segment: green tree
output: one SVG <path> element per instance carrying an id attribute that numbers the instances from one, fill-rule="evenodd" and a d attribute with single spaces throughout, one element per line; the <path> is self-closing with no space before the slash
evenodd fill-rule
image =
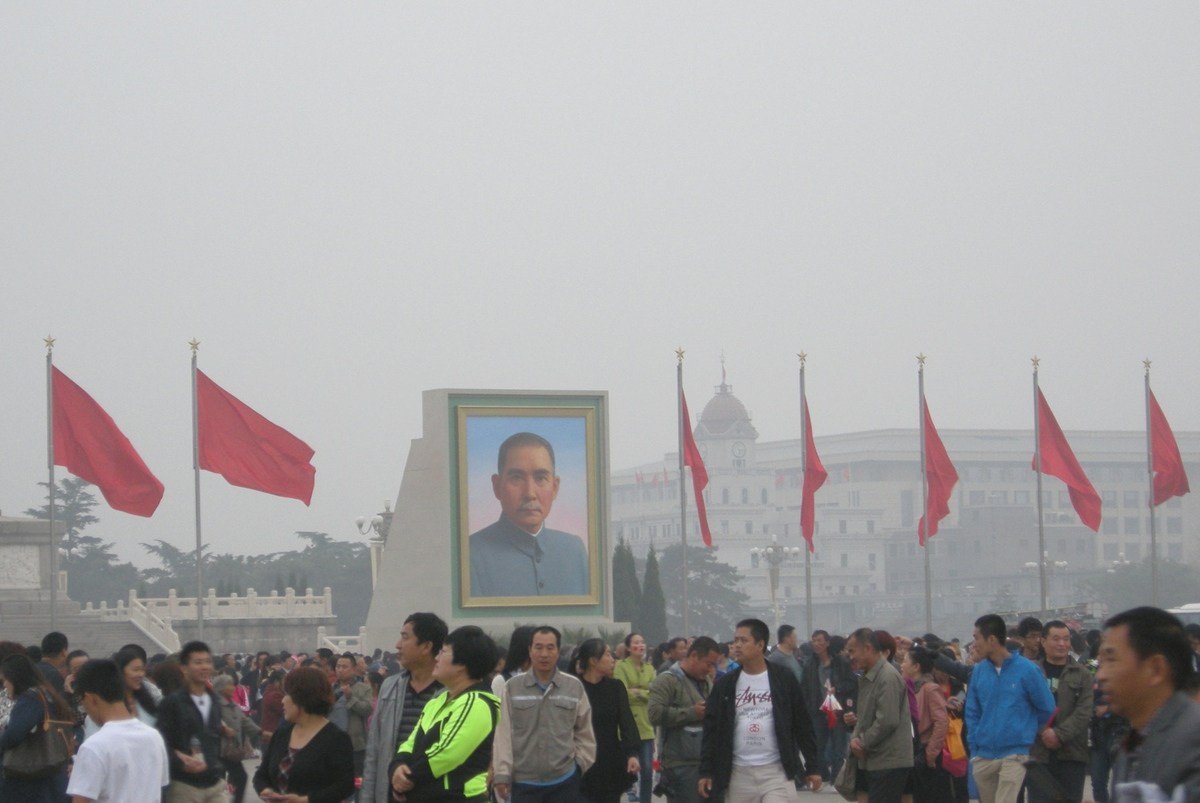
<path id="1" fill-rule="evenodd" d="M 997 592 L 991 603 L 990 612 L 1003 614 L 1016 612 L 1018 608 L 1016 594 L 1010 584 L 1004 584 Z"/>
<path id="2" fill-rule="evenodd" d="M 1135 607 L 1153 604 L 1152 566 L 1148 558 L 1141 562 L 1119 565 L 1098 575 L 1095 579 L 1080 583 L 1086 598 L 1104 603 L 1111 615 Z M 1189 565 L 1172 561 L 1159 560 L 1158 569 L 1158 606 L 1166 609 L 1197 601 L 1197 591 L 1200 587 L 1200 571 Z"/>
<path id="3" fill-rule="evenodd" d="M 631 546 L 621 537 L 614 549 L 612 566 L 614 609 L 614 619 L 619 622 L 629 622 L 635 626 L 638 621 L 641 601 L 641 592 L 638 581 L 634 557 Z"/>
<path id="4" fill-rule="evenodd" d="M 661 566 L 663 588 L 667 593 L 667 623 L 674 635 L 706 635 L 721 638 L 732 632 L 734 624 L 743 617 L 749 597 L 737 588 L 740 577 L 735 567 L 717 560 L 717 550 L 694 546 L 687 547 L 688 579 L 688 633 L 683 632 L 683 563 L 684 547 L 680 544 L 672 544 L 663 550 Z"/>
<path id="5" fill-rule="evenodd" d="M 54 514 L 56 522 L 62 522 L 65 528 L 65 536 L 70 548 L 74 547 L 76 538 L 89 526 L 99 523 L 99 519 L 91 512 L 98 504 L 96 496 L 87 489 L 92 486 L 85 480 L 69 476 L 56 483 Z M 49 519 L 49 493 L 46 494 L 47 503 L 39 508 L 31 508 L 24 511 L 25 515 L 42 519 Z M 38 482 L 39 487 L 49 490 L 49 482 Z"/>
<path id="6" fill-rule="evenodd" d="M 660 577 L 659 564 L 654 547 L 650 546 L 647 557 L 642 585 L 641 603 L 638 616 L 635 622 L 635 629 L 640 630 L 648 645 L 656 645 L 666 640 L 669 635 L 667 624 L 666 602 Z"/>

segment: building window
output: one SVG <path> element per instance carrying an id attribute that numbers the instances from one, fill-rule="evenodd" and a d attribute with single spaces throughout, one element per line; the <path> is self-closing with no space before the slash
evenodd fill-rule
<path id="1" fill-rule="evenodd" d="M 1103 507 L 1116 507 L 1117 503 L 1117 492 L 1114 490 L 1106 490 L 1101 492 L 1102 501 Z"/>
<path id="2" fill-rule="evenodd" d="M 985 504 L 986 499 L 986 495 L 985 491 L 979 490 L 973 490 L 969 492 L 969 504 L 972 506 L 981 506 Z"/>
<path id="3" fill-rule="evenodd" d="M 1137 516 L 1126 516 L 1124 519 L 1124 533 L 1128 535 L 1131 534 L 1140 534 L 1141 530 L 1141 519 Z"/>
<path id="4" fill-rule="evenodd" d="M 762 532 L 764 535 L 769 533 L 768 525 L 764 524 L 762 526 Z M 784 534 L 786 535 L 786 530 Z M 786 529 L 786 524 L 785 527 Z"/>
<path id="5" fill-rule="evenodd" d="M 1102 517 L 1101 530 L 1102 534 L 1117 534 L 1118 530 L 1118 518 L 1114 515 L 1110 515 Z"/>
<path id="6" fill-rule="evenodd" d="M 1013 492 L 1013 500 L 1015 505 L 1027 505 L 1031 504 L 1031 495 L 1029 491 L 1022 491 L 1018 490 Z"/>
<path id="7" fill-rule="evenodd" d="M 768 492 L 765 488 L 761 490 L 761 504 L 768 504 Z"/>
<path id="8" fill-rule="evenodd" d="M 1166 522 L 1166 532 L 1169 534 L 1182 534 L 1183 530 L 1182 525 L 1182 518 L 1177 516 L 1172 517 L 1167 517 Z"/>
<path id="9" fill-rule="evenodd" d="M 847 520 L 839 520 L 839 527 L 838 532 L 842 534 L 847 533 Z"/>
<path id="10" fill-rule="evenodd" d="M 1117 560 L 1119 552 L 1119 545 L 1116 543 L 1105 543 L 1102 547 L 1103 561 L 1113 561 Z"/>
<path id="11" fill-rule="evenodd" d="M 872 535 L 875 531 L 875 520 L 868 520 L 866 524 L 867 524 L 867 532 Z"/>
<path id="12" fill-rule="evenodd" d="M 724 519 L 721 523 L 721 527 L 722 533 L 727 535 L 729 532 L 729 522 Z"/>
<path id="13" fill-rule="evenodd" d="M 868 564 L 869 570 L 876 570 L 876 553 L 869 553 L 868 558 Z"/>
<path id="14" fill-rule="evenodd" d="M 729 505 L 729 488 L 723 488 L 721 492 L 721 500 L 723 505 Z"/>
<path id="15" fill-rule="evenodd" d="M 742 504 L 748 504 L 749 496 L 749 492 L 747 488 L 741 488 L 741 500 Z"/>
<path id="16" fill-rule="evenodd" d="M 745 533 L 749 535 L 749 534 L 753 534 L 753 522 L 748 520 L 745 523 Z"/>
<path id="17" fill-rule="evenodd" d="M 1139 492 L 1135 491 L 1125 491 L 1123 494 L 1123 506 L 1132 508 L 1140 506 Z"/>
<path id="18" fill-rule="evenodd" d="M 1125 558 L 1131 562 L 1137 562 L 1141 560 L 1142 555 L 1141 544 L 1137 543 L 1127 543 L 1125 545 Z"/>
<path id="19" fill-rule="evenodd" d="M 912 491 L 902 491 L 900 503 L 901 509 L 901 527 L 911 527 L 914 523 L 914 495 Z"/>
<path id="20" fill-rule="evenodd" d="M 1176 561 L 1182 561 L 1183 557 L 1183 548 L 1182 543 L 1175 542 L 1167 544 L 1167 556 L 1169 560 Z"/>
<path id="21" fill-rule="evenodd" d="M 851 507 L 856 507 L 860 506 L 860 491 L 856 490 L 852 490 L 849 495 L 849 503 Z"/>
<path id="22" fill-rule="evenodd" d="M 1070 509 L 1072 505 L 1068 491 L 1058 491 L 1058 507 L 1062 509 Z"/>
<path id="23" fill-rule="evenodd" d="M 840 567 L 844 568 L 848 568 L 848 556 L 845 552 L 840 555 Z"/>

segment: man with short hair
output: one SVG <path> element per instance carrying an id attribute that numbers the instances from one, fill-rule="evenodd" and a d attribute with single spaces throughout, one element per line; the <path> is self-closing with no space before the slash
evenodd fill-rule
<path id="1" fill-rule="evenodd" d="M 802 681 L 805 702 L 814 731 L 818 754 L 819 769 L 824 781 L 832 783 L 841 768 L 848 750 L 848 732 L 844 719 L 844 712 L 849 709 L 849 702 L 857 696 L 858 681 L 848 660 L 843 656 L 833 654 L 830 648 L 830 636 L 826 630 L 816 629 L 809 640 L 814 655 L 805 669 Z M 844 710 L 840 713 L 836 712 L 832 715 L 833 725 L 828 724 L 831 717 L 821 708 L 831 691 Z"/>
<path id="2" fill-rule="evenodd" d="M 352 745 L 355 777 L 360 779 L 363 775 L 367 737 L 367 721 L 372 711 L 374 701 L 370 684 L 361 681 L 357 674 L 357 659 L 352 653 L 346 652 L 336 659 L 334 667 L 335 675 L 334 704 L 329 716 L 329 721 L 350 736 Z"/>
<path id="3" fill-rule="evenodd" d="M 856 704 L 856 720 L 849 744 L 850 750 L 858 760 L 859 771 L 867 775 L 868 803 L 900 803 L 913 763 L 913 727 L 905 683 L 898 670 L 882 655 L 879 637 L 869 628 L 860 628 L 851 635 L 848 644 L 852 663 L 862 670 Z"/>
<path id="4" fill-rule="evenodd" d="M 663 783 L 669 803 L 699 803 L 698 790 L 699 772 L 705 703 L 712 689 L 711 677 L 720 657 L 719 645 L 711 638 L 699 637 L 691 644 L 685 657 L 653 680 L 650 686 L 647 708 L 651 724 L 660 728 L 662 736 L 660 755 Z"/>
<path id="5" fill-rule="evenodd" d="M 581 776 L 595 763 L 596 745 L 591 722 L 591 710 L 588 698 L 580 680 L 559 670 L 557 665 L 561 636 L 558 629 L 542 625 L 533 631 L 530 649 L 531 664 L 528 672 L 510 678 L 504 688 L 501 703 L 501 717 L 496 729 L 493 747 L 494 787 L 500 800 L 508 798 L 511 789 L 512 803 L 573 803 L 581 797 Z"/>
<path id="6" fill-rule="evenodd" d="M 59 631 L 51 631 L 45 635 L 41 641 L 41 659 L 36 665 L 48 681 L 60 695 L 65 695 L 64 686 L 65 677 L 68 673 L 67 660 L 69 646 L 67 636 Z"/>
<path id="7" fill-rule="evenodd" d="M 101 728 L 78 747 L 67 790 L 74 803 L 159 803 L 164 789 L 170 782 L 166 746 L 159 732 L 137 719 L 125 705 L 125 681 L 121 669 L 110 659 L 87 661 L 75 674 L 74 687 L 88 716 Z"/>
<path id="8" fill-rule="evenodd" d="M 470 535 L 468 542 L 470 578 L 469 593 L 475 597 L 494 597 L 581 596 L 590 593 L 589 564 L 584 540 L 573 534 L 547 528 L 544 524 L 559 490 L 560 478 L 557 474 L 553 447 L 545 438 L 530 432 L 519 432 L 506 439 L 499 448 L 496 474 L 492 475 L 493 494 L 501 506 L 501 515 L 496 522 Z"/>
<path id="9" fill-rule="evenodd" d="M 1006 646 L 1007 629 L 1002 618 L 995 614 L 987 614 L 976 620 L 972 653 L 975 665 L 972 671 L 965 706 L 965 721 L 973 772 L 981 803 L 1015 803 L 1025 777 L 1025 766 L 1032 744 L 1053 715 L 1055 703 L 1041 671 L 1035 664 L 1021 655 L 1010 653 Z"/>
<path id="10" fill-rule="evenodd" d="M 796 803 L 794 780 L 803 772 L 813 792 L 823 784 L 817 765 L 816 745 L 800 685 L 789 671 L 767 662 L 765 653 L 770 631 L 764 622 L 757 619 L 744 619 L 736 625 L 733 651 L 741 666 L 718 679 L 705 709 L 698 791 L 702 798 L 724 793 L 729 803 Z"/>
<path id="11" fill-rule="evenodd" d="M 1046 678 L 1047 685 L 1056 702 L 1056 710 L 1052 719 L 1041 732 L 1030 750 L 1031 758 L 1041 764 L 1062 789 L 1068 801 L 1082 802 L 1089 755 L 1088 743 L 1093 699 L 1092 678 L 1088 670 L 1071 656 L 1071 633 L 1067 625 L 1058 619 L 1044 623 L 1042 642 L 1043 658 L 1038 664 Z M 1031 778 L 1027 784 L 1030 803 L 1065 803 L 1051 794 L 1053 787 Z"/>
<path id="12" fill-rule="evenodd" d="M 1129 719 L 1131 730 L 1118 751 L 1112 770 L 1111 800 L 1147 799 L 1142 791 L 1125 792 L 1122 786 L 1136 782 L 1158 785 L 1164 798 L 1196 803 L 1200 800 L 1200 707 L 1185 693 L 1192 678 L 1191 651 L 1180 620 L 1159 608 L 1139 607 L 1117 614 L 1105 623 L 1097 680 L 1114 713 Z"/>
<path id="13" fill-rule="evenodd" d="M 674 637 L 667 640 L 668 649 L 663 661 L 658 670 L 660 674 L 666 672 L 676 663 L 686 657 L 688 649 L 688 643 L 686 638 L 682 637 Z"/>
<path id="14" fill-rule="evenodd" d="M 803 670 L 798 649 L 798 636 L 794 626 L 787 624 L 781 624 L 777 631 L 777 645 L 767 658 L 768 662 L 776 664 L 788 669 L 795 677 L 798 683 L 803 683 Z"/>
<path id="15" fill-rule="evenodd" d="M 444 689 L 432 676 L 435 659 L 448 633 L 447 624 L 434 613 L 418 612 L 406 617 L 396 646 L 401 670 L 397 673 L 388 675 L 383 681 L 367 733 L 361 799 L 370 803 L 387 803 L 391 800 L 389 766 L 396 756 L 397 749 L 415 729 L 425 704 Z"/>
<path id="16" fill-rule="evenodd" d="M 223 768 L 220 759 L 220 740 L 223 733 L 234 734 L 221 720 L 219 701 L 208 685 L 213 673 L 213 657 L 208 645 L 200 641 L 190 641 L 182 647 L 179 662 L 184 678 L 184 687 L 163 698 L 158 711 L 157 727 L 167 746 L 171 780 L 165 799 L 169 803 L 225 803 L 226 799 Z"/>
<path id="17" fill-rule="evenodd" d="M 1024 657 L 1033 662 L 1037 662 L 1041 655 L 1041 641 L 1043 633 L 1043 626 L 1041 621 L 1035 617 L 1031 616 L 1022 619 L 1017 625 L 1017 636 L 1021 644 L 1021 652 Z"/>

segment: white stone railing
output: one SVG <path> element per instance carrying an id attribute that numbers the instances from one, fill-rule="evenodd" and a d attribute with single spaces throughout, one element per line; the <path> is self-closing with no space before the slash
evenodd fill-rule
<path id="1" fill-rule="evenodd" d="M 170 620 L 162 618 L 149 610 L 136 596 L 136 592 L 130 590 L 128 605 L 123 601 L 118 601 L 115 607 L 110 608 L 105 601 L 96 606 L 89 602 L 85 605 L 82 611 L 84 615 L 105 622 L 130 622 L 141 631 L 165 652 L 178 652 L 181 648 L 181 643 L 177 633 L 173 630 Z"/>
<path id="2" fill-rule="evenodd" d="M 332 596 L 330 587 L 325 587 L 322 594 L 316 595 L 310 587 L 303 596 L 298 595 L 289 587 L 282 596 L 273 589 L 268 596 L 260 596 L 251 588 L 244 597 L 235 593 L 228 597 L 217 597 L 214 589 L 209 589 L 203 601 L 203 613 L 205 620 L 218 619 L 247 619 L 325 617 L 333 615 Z M 137 598 L 134 591 L 130 592 L 131 605 L 135 598 L 148 611 L 165 620 L 196 618 L 196 599 L 192 597 L 179 597 L 173 588 L 166 598 Z"/>
<path id="3" fill-rule="evenodd" d="M 342 636 L 329 634 L 325 626 L 318 626 L 318 648 L 325 647 L 331 649 L 337 655 L 348 651 L 363 655 L 364 650 L 366 627 L 360 627 L 357 635 L 350 635 Z"/>

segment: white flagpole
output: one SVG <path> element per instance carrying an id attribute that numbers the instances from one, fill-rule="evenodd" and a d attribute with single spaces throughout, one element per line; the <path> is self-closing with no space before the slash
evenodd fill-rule
<path id="1" fill-rule="evenodd" d="M 1149 518 L 1152 604 L 1157 607 L 1159 603 L 1158 562 L 1155 519 L 1152 420 L 1150 406 L 1150 398 L 1151 394 L 1149 378 L 1151 362 L 1147 357 L 1143 362 L 1145 368 L 1144 387 L 1146 418 L 1147 463 L 1148 475 L 1148 494 L 1147 503 Z"/>
<path id="2" fill-rule="evenodd" d="M 924 558 L 924 585 L 926 620 L 926 632 L 933 632 L 930 551 L 930 525 L 928 503 L 928 490 L 925 415 L 924 370 L 925 355 L 922 353 L 916 357 L 919 365 L 918 377 L 920 425 L 919 429 L 922 491 L 922 520 L 924 524 L 923 546 Z"/>
<path id="3" fill-rule="evenodd" d="M 806 481 L 807 459 L 807 429 L 805 375 L 806 352 L 801 351 L 798 355 L 800 365 L 799 370 L 800 411 L 801 428 L 800 432 L 801 448 L 801 487 L 802 491 L 801 508 L 801 535 L 803 540 L 803 514 L 804 496 L 803 491 Z M 810 545 L 806 542 L 804 549 L 805 559 L 805 599 L 807 635 L 811 635 L 814 631 L 814 619 L 812 597 L 812 566 L 811 559 L 812 553 Z"/>
<path id="4" fill-rule="evenodd" d="M 56 488 L 55 467 L 53 409 L 53 369 L 52 352 L 55 339 L 48 335 L 44 340 L 46 347 L 47 415 L 48 429 L 47 451 L 48 457 L 48 514 L 50 538 L 50 626 L 52 631 L 57 630 L 58 541 L 55 531 L 55 492 Z"/>
<path id="5" fill-rule="evenodd" d="M 1041 613 L 1047 612 L 1048 606 L 1043 510 L 1042 487 L 1042 466 L 1040 452 L 1040 415 L 1038 374 L 1039 358 L 1035 355 L 1032 359 L 1033 370 L 1034 412 L 1035 465 L 1036 477 L 1038 541 L 1038 558 L 1040 589 L 1040 601 Z"/>
<path id="6" fill-rule="evenodd" d="M 677 408 L 678 430 L 678 460 L 680 491 L 680 526 L 682 561 L 682 608 L 683 632 L 685 636 L 690 633 L 689 621 L 688 573 L 686 498 L 684 471 L 685 426 L 682 379 L 682 364 L 685 351 L 681 347 L 676 349 L 677 363 Z"/>
<path id="7" fill-rule="evenodd" d="M 196 605 L 197 639 L 203 640 L 204 629 L 203 608 L 203 557 L 202 553 L 199 445 L 197 370 L 197 354 L 200 343 L 194 337 L 189 343 L 192 352 L 191 367 L 193 418 L 192 437 L 194 476 L 195 522 L 195 548 L 197 592 Z"/>

